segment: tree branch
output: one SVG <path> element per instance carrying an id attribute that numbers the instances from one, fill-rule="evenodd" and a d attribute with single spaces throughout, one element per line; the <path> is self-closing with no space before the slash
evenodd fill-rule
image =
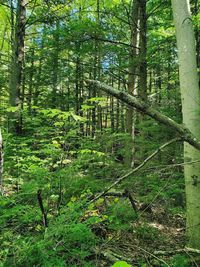
<path id="1" fill-rule="evenodd" d="M 169 127 L 174 130 L 181 136 L 183 140 L 187 142 L 194 147 L 199 150 L 200 150 L 200 141 L 192 134 L 190 130 L 183 125 L 179 124 L 170 118 L 164 115 L 158 111 L 152 108 L 149 104 L 130 95 L 125 92 L 117 90 L 112 87 L 95 80 L 90 80 L 88 79 L 84 81 L 88 84 L 91 84 L 104 91 L 114 96 L 130 106 L 147 115 L 159 122 Z"/>
<path id="2" fill-rule="evenodd" d="M 112 40 L 106 39 L 104 38 L 91 36 L 91 37 L 87 39 L 93 39 L 97 41 L 101 41 L 106 43 L 110 43 L 118 45 L 122 45 L 133 48 L 140 50 L 140 48 L 136 46 L 134 46 L 128 43 L 120 42 L 122 41 Z"/>
<path id="3" fill-rule="evenodd" d="M 152 254 L 162 256 L 167 256 L 174 255 L 180 253 L 190 253 L 199 254 L 200 256 L 200 250 L 191 248 L 184 247 L 186 248 L 180 249 L 179 249 L 168 251 L 154 251 L 154 253 Z"/>
<path id="4" fill-rule="evenodd" d="M 181 138 L 175 138 L 162 145 L 148 157 L 138 166 L 124 175 L 119 178 L 113 183 L 108 187 L 101 193 L 99 194 L 90 201 L 91 204 L 106 194 L 109 190 L 113 188 L 125 179 L 131 175 L 137 172 L 138 171 L 145 165 L 163 149 L 168 146 L 175 142 L 180 141 L 183 139 Z"/>

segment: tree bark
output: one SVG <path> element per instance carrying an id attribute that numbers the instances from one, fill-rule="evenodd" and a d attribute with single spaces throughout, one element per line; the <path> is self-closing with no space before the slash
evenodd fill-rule
<path id="1" fill-rule="evenodd" d="M 24 56 L 25 42 L 24 44 L 25 36 L 26 11 L 26 0 L 18 0 L 17 5 L 16 18 L 15 31 L 14 38 L 12 46 L 12 58 L 10 76 L 10 85 L 9 100 L 11 107 L 16 107 L 17 111 L 10 113 L 10 121 L 11 123 L 10 130 L 19 134 L 22 132 L 22 114 L 20 111 L 20 100 L 22 89 L 23 84 L 24 66 Z M 11 13 L 13 13 L 13 5 L 11 5 Z"/>
<path id="2" fill-rule="evenodd" d="M 146 4 L 146 0 L 138 0 L 139 2 L 139 6 L 140 14 L 139 18 L 140 24 L 139 29 L 140 27 L 139 36 L 140 52 L 139 56 L 140 60 L 139 65 L 139 87 L 138 94 L 141 98 L 142 100 L 146 101 L 147 99 L 147 59 L 146 61 L 147 53 L 147 23 Z"/>
<path id="3" fill-rule="evenodd" d="M 34 61 L 35 51 L 34 46 L 31 50 L 31 56 L 30 54 L 31 59 L 31 63 L 29 75 L 29 86 L 28 91 L 27 102 L 29 115 L 33 114 L 32 113 L 32 103 L 33 89 L 33 85 L 34 69 Z"/>
<path id="4" fill-rule="evenodd" d="M 179 68 L 179 72 L 181 95 L 182 106 L 183 122 L 188 129 L 196 138 L 200 139 L 200 115 L 199 110 L 200 98 L 199 81 L 197 69 L 195 39 L 194 31 L 191 17 L 189 0 L 172 0 L 172 4 L 178 50 Z M 200 166 L 198 162 L 190 165 L 185 165 L 184 169 L 185 177 L 186 200 L 187 212 L 187 232 L 189 247 L 197 249 L 200 249 Z M 194 161 L 200 159 L 200 151 L 195 148 L 199 148 L 185 139 L 184 148 L 184 159 L 187 161 Z"/>
<path id="5" fill-rule="evenodd" d="M 137 29 L 138 25 L 138 20 L 139 4 L 138 0 L 133 0 L 132 3 L 131 13 L 130 22 L 130 26 L 131 32 L 130 41 L 131 47 L 130 45 L 129 60 L 128 80 L 128 92 L 129 94 L 134 95 L 135 86 L 136 78 L 137 60 L 136 62 L 137 54 L 137 48 L 136 50 L 138 31 Z M 131 135 L 132 135 L 133 127 L 133 110 L 132 108 L 128 108 L 126 112 L 126 131 Z"/>
<path id="6" fill-rule="evenodd" d="M 53 77 L 52 86 L 53 84 L 52 91 L 52 97 L 51 104 L 52 108 L 56 108 L 57 106 L 57 98 L 58 92 L 57 94 L 58 81 L 59 65 L 59 61 L 60 43 L 60 23 L 58 19 L 56 22 L 56 26 L 55 31 L 53 35 L 54 40 L 55 44 L 55 50 L 53 56 L 53 68 L 52 79 Z"/>

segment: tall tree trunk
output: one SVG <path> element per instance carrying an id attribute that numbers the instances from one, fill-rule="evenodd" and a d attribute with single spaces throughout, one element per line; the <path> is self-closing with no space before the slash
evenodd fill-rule
<path id="1" fill-rule="evenodd" d="M 132 95 L 134 94 L 136 78 L 137 60 L 136 62 L 137 54 L 137 48 L 136 50 L 137 43 L 138 29 L 137 31 L 138 24 L 138 20 L 139 4 L 138 0 L 133 0 L 132 3 L 130 21 L 131 36 L 130 37 L 130 44 L 131 46 L 129 56 L 129 61 L 128 80 L 128 93 Z M 133 127 L 133 110 L 132 108 L 128 108 L 126 114 L 126 131 L 131 135 L 132 135 Z"/>
<path id="2" fill-rule="evenodd" d="M 96 31 L 95 33 L 95 37 L 94 46 L 95 50 L 94 63 L 94 68 L 93 75 L 94 79 L 99 79 L 100 77 L 100 45 L 98 39 L 97 41 L 98 35 L 97 37 L 98 33 Z M 101 108 L 99 107 L 92 109 L 92 137 L 94 137 L 96 129 L 96 127 L 100 129 L 101 129 L 101 124 L 100 126 L 101 120 Z M 96 20 L 97 26 L 100 26 L 100 0 L 97 0 L 96 3 Z M 92 97 L 95 98 L 100 95 L 99 94 L 94 87 L 92 93 Z M 100 112 L 100 114 L 97 113 Z M 96 118 L 97 116 L 97 120 Z"/>
<path id="3" fill-rule="evenodd" d="M 57 93 L 58 79 L 59 55 L 60 48 L 59 44 L 60 40 L 60 23 L 58 19 L 56 22 L 56 27 L 55 31 L 53 35 L 54 36 L 54 40 L 55 50 L 53 56 L 53 74 L 52 76 L 53 80 L 52 97 L 51 106 L 54 108 L 58 107 L 57 106 Z"/>
<path id="4" fill-rule="evenodd" d="M 139 0 L 140 12 L 140 17 L 139 15 L 140 23 L 140 32 L 139 36 L 140 48 L 140 52 L 139 56 L 140 60 L 139 69 L 139 89 L 138 94 L 141 98 L 142 100 L 146 101 L 147 99 L 147 58 L 146 60 L 147 54 L 147 23 L 146 4 L 146 0 Z"/>
<path id="5" fill-rule="evenodd" d="M 38 69 L 36 75 L 36 81 L 35 88 L 33 96 L 33 105 L 36 106 L 38 105 L 39 97 L 39 96 L 41 92 L 40 93 L 41 82 L 42 66 L 43 61 L 44 57 L 44 47 L 46 31 L 46 27 L 45 24 L 42 30 L 42 38 L 40 47 L 39 60 L 39 64 Z"/>
<path id="6" fill-rule="evenodd" d="M 190 7 L 189 0 L 172 0 L 172 4 L 174 20 L 176 31 L 177 45 L 178 49 L 179 69 L 180 82 L 182 106 L 183 122 L 190 131 L 200 140 L 200 115 L 199 111 L 200 99 L 199 81 L 197 69 L 195 42 L 195 38 L 190 11 Z M 192 163 L 194 164 L 184 165 L 186 195 L 187 217 L 187 234 L 189 242 L 189 246 L 193 248 L 200 249 L 200 167 L 199 163 Z M 185 161 L 194 161 L 200 159 L 200 151 L 196 150 L 194 147 L 187 143 L 184 143 L 184 157 Z"/>
<path id="7" fill-rule="evenodd" d="M 77 43 L 76 46 L 76 65 L 75 78 L 76 82 L 75 83 L 75 102 L 76 100 L 75 107 L 75 111 L 77 115 L 79 114 L 81 105 L 80 104 L 80 83 L 81 69 L 80 52 L 80 43 Z"/>
<path id="8" fill-rule="evenodd" d="M 140 49 L 139 56 L 139 80 L 138 91 L 138 95 L 142 100 L 146 102 L 147 100 L 147 17 L 146 6 L 147 0 L 139 0 L 139 45 Z M 144 145 L 138 149 L 138 157 L 142 160 L 145 156 L 146 150 Z M 144 122 L 145 118 L 144 114 L 139 114 L 137 118 L 138 123 L 139 122 Z M 145 133 L 141 126 L 140 127 L 140 135 L 142 140 L 146 139 Z"/>
<path id="9" fill-rule="evenodd" d="M 138 30 L 139 8 L 139 1 L 137 0 L 133 0 L 132 3 L 130 21 L 130 28 L 131 32 L 130 41 L 131 48 L 130 49 L 129 62 L 128 83 L 128 92 L 129 94 L 134 95 L 136 88 L 136 84 L 137 78 L 136 80 L 137 60 L 137 50 Z M 135 114 L 134 110 L 130 107 L 128 107 L 126 113 L 126 129 L 127 133 L 129 133 L 132 138 L 132 149 L 130 149 L 130 145 L 127 141 L 128 146 L 126 150 L 125 163 L 127 166 L 132 165 L 134 165 L 133 157 L 135 150 L 134 145 L 135 133 L 134 135 L 135 129 Z"/>
<path id="10" fill-rule="evenodd" d="M 18 0 L 17 3 L 15 30 L 14 38 L 12 46 L 12 58 L 10 74 L 10 86 L 9 99 L 11 107 L 16 107 L 17 111 L 10 113 L 10 130 L 18 134 L 22 133 L 22 114 L 20 110 L 21 104 L 20 105 L 23 82 L 24 68 L 24 56 L 25 42 L 24 44 L 25 36 L 26 11 L 26 0 Z M 13 13 L 13 6 L 11 3 L 11 9 L 12 9 L 11 13 Z"/>
<path id="11" fill-rule="evenodd" d="M 29 83 L 28 94 L 27 98 L 28 110 L 30 116 L 32 112 L 32 102 L 33 88 L 33 84 L 34 68 L 34 59 L 35 51 L 34 46 L 31 50 L 31 56 L 30 54 L 31 60 L 31 64 L 29 74 Z"/>

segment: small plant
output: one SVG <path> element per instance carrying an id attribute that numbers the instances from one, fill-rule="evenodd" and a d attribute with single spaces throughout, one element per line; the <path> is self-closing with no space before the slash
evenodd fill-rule
<path id="1" fill-rule="evenodd" d="M 184 255 L 175 255 L 171 261 L 172 263 L 172 267 L 181 267 L 179 266 L 184 267 L 190 267 L 190 264 L 187 257 Z"/>

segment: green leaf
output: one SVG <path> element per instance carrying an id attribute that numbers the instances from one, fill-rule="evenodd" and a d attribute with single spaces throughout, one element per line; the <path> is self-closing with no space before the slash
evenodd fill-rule
<path id="1" fill-rule="evenodd" d="M 85 118 L 77 115 L 73 113 L 71 113 L 71 115 L 75 121 L 85 122 L 87 120 Z"/>
<path id="2" fill-rule="evenodd" d="M 113 266 L 112 264 L 112 267 L 131 267 L 131 265 L 124 261 L 120 261 L 116 262 Z"/>
<path id="3" fill-rule="evenodd" d="M 19 106 L 15 106 L 17 107 L 10 107 L 5 110 L 8 112 L 13 112 L 13 113 L 19 110 Z"/>

